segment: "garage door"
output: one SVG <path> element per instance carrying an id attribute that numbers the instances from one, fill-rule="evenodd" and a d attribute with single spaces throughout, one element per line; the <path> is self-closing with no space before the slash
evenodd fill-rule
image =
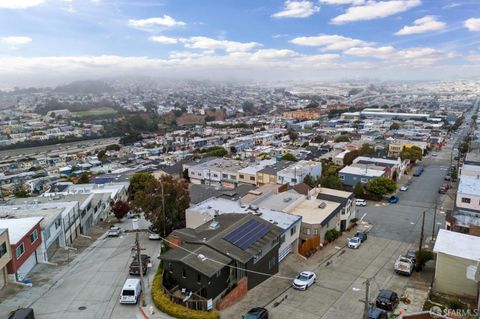
<path id="1" fill-rule="evenodd" d="M 22 265 L 17 271 L 17 278 L 20 282 L 21 281 L 26 278 L 28 274 L 37 263 L 36 254 L 36 252 L 35 252 L 30 255 L 30 256 Z"/>

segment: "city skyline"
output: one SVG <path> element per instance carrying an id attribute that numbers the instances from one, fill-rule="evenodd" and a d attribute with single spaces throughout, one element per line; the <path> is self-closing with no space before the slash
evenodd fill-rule
<path id="1" fill-rule="evenodd" d="M 480 68 L 480 5 L 474 1 L 385 0 L 381 1 L 352 0 L 282 1 L 263 1 L 259 4 L 249 1 L 208 2 L 188 1 L 24 0 L 20 2 L 11 0 L 0 0 L 0 78 L 3 88 L 16 85 L 51 85 L 73 80 L 115 76 L 146 75 L 170 78 L 245 79 L 272 80 L 322 80 L 348 78 L 375 77 L 383 79 L 413 80 L 476 77 Z"/>

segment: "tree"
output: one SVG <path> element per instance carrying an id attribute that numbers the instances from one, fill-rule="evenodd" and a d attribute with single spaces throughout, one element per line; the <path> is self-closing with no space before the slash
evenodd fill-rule
<path id="1" fill-rule="evenodd" d="M 24 187 L 19 186 L 17 187 L 16 187 L 13 193 L 15 197 L 20 198 L 25 198 L 29 197 L 28 192 L 28 191 L 23 188 Z"/>
<path id="2" fill-rule="evenodd" d="M 390 194 L 396 191 L 397 187 L 396 183 L 392 180 L 387 178 L 382 177 L 378 177 L 370 180 L 367 184 L 365 188 L 366 191 L 377 198 L 380 198 L 385 195 Z"/>
<path id="3" fill-rule="evenodd" d="M 474 122 L 478 119 L 478 115 L 472 115 L 471 118 Z"/>
<path id="4" fill-rule="evenodd" d="M 320 135 L 316 135 L 312 138 L 311 142 L 314 143 L 323 143 L 325 141 L 323 137 Z"/>
<path id="5" fill-rule="evenodd" d="M 90 181 L 89 174 L 87 172 L 83 172 L 80 176 L 77 182 L 77 184 L 88 184 Z"/>
<path id="6" fill-rule="evenodd" d="M 230 152 L 233 154 L 236 154 L 237 152 L 237 150 L 235 146 L 231 146 L 230 148 Z"/>
<path id="7" fill-rule="evenodd" d="M 133 175 L 130 179 L 129 192 L 131 200 L 132 199 L 134 199 L 137 192 L 145 190 L 146 185 L 151 181 L 155 179 L 155 177 L 149 173 L 143 172 L 138 172 Z"/>
<path id="8" fill-rule="evenodd" d="M 294 155 L 290 153 L 288 153 L 284 154 L 281 158 L 281 160 L 291 161 L 294 162 L 298 161 L 298 160 Z"/>
<path id="9" fill-rule="evenodd" d="M 354 150 L 345 154 L 343 160 L 343 164 L 347 166 L 348 165 L 352 164 L 355 159 L 359 156 L 360 156 L 360 152 L 358 150 Z"/>
<path id="10" fill-rule="evenodd" d="M 363 197 L 365 193 L 365 189 L 362 183 L 360 182 L 358 182 L 355 186 L 353 190 L 354 194 L 356 198 L 361 198 Z"/>
<path id="11" fill-rule="evenodd" d="M 134 208 L 142 210 L 145 214 L 145 218 L 151 222 L 154 228 L 158 230 L 163 236 L 167 236 L 172 230 L 185 227 L 185 210 L 190 206 L 190 197 L 188 191 L 188 182 L 182 179 L 175 179 L 171 176 L 162 176 L 160 180 L 155 179 L 152 175 L 152 178 L 144 178 L 146 181 L 141 190 L 138 190 L 135 194 L 133 202 Z"/>
<path id="12" fill-rule="evenodd" d="M 333 174 L 335 175 L 325 175 L 320 178 L 320 183 L 321 187 L 331 188 L 333 189 L 342 190 L 342 182 L 339 177 L 338 174 Z"/>
<path id="13" fill-rule="evenodd" d="M 309 142 L 305 142 L 300 146 L 303 148 L 305 148 L 309 146 Z"/>
<path id="14" fill-rule="evenodd" d="M 219 148 L 214 150 L 213 150 L 209 152 L 206 154 L 207 156 L 218 157 L 224 157 L 229 152 L 223 148 Z"/>
<path id="15" fill-rule="evenodd" d="M 399 155 L 402 160 L 408 159 L 412 162 L 415 162 L 422 159 L 422 150 L 420 147 L 416 146 L 413 146 L 409 148 L 405 147 L 403 149 L 400 153 Z"/>
<path id="16" fill-rule="evenodd" d="M 400 127 L 401 126 L 397 123 L 395 122 L 391 124 L 390 129 L 391 130 L 398 130 Z"/>
<path id="17" fill-rule="evenodd" d="M 130 206 L 128 202 L 126 201 L 119 200 L 112 204 L 112 212 L 113 212 L 115 217 L 120 221 L 121 219 L 125 217 L 130 210 Z"/>
<path id="18" fill-rule="evenodd" d="M 363 144 L 359 151 L 360 155 L 360 156 L 367 155 L 373 155 L 375 154 L 375 150 L 370 144 L 366 143 L 364 144 Z"/>
<path id="19" fill-rule="evenodd" d="M 105 148 L 106 151 L 119 151 L 120 149 L 120 145 L 116 144 L 110 144 L 112 145 L 107 145 Z"/>
<path id="20" fill-rule="evenodd" d="M 293 130 L 291 129 L 288 130 L 288 135 L 290 139 L 292 142 L 293 144 L 298 138 L 299 134 Z"/>
<path id="21" fill-rule="evenodd" d="M 453 169 L 451 173 L 451 177 L 452 181 L 456 181 L 458 177 L 458 175 L 456 167 L 454 168 Z"/>
<path id="22" fill-rule="evenodd" d="M 310 174 L 304 177 L 303 183 L 307 184 L 308 185 L 313 188 L 317 186 L 318 186 L 318 180 L 314 178 L 310 175 Z"/>
<path id="23" fill-rule="evenodd" d="M 342 142 L 350 142 L 350 138 L 349 137 L 345 135 L 341 135 L 341 136 L 336 137 L 334 141 L 337 143 Z"/>

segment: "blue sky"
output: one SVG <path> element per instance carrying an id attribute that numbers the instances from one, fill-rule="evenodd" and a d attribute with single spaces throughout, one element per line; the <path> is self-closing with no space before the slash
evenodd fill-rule
<path id="1" fill-rule="evenodd" d="M 280 79 L 322 79 L 372 76 L 389 79 L 405 79 L 444 78 L 480 75 L 480 0 L 266 0 L 43 0 L 0 0 L 0 80 L 16 82 L 32 78 L 54 79 L 95 77 L 122 74 L 157 74 L 187 77 L 230 77 L 268 79 L 268 75 Z"/>

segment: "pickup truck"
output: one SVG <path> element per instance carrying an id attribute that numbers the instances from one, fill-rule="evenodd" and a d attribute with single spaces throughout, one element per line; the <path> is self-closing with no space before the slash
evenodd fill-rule
<path id="1" fill-rule="evenodd" d="M 135 255 L 130 265 L 129 270 L 130 275 L 140 275 L 140 269 L 137 255 Z M 150 262 L 150 256 L 143 254 L 141 254 L 141 259 L 142 269 L 143 275 L 146 275 L 148 267 L 148 265 Z"/>
<path id="2" fill-rule="evenodd" d="M 401 274 L 410 276 L 412 273 L 414 269 L 414 264 L 412 260 L 408 258 L 403 256 L 399 256 L 396 261 L 394 265 L 394 269 L 397 274 Z"/>

